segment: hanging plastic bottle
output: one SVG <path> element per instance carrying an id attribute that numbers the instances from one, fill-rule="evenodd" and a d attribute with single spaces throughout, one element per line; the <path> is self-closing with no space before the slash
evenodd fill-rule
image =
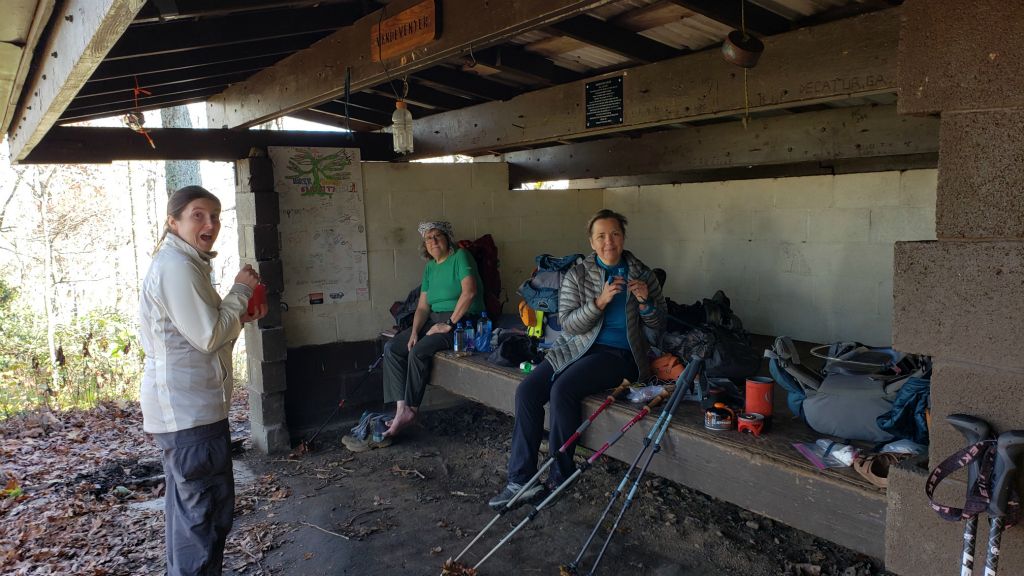
<path id="1" fill-rule="evenodd" d="M 413 118 L 405 102 L 401 100 L 396 100 L 396 109 L 392 115 L 392 123 L 393 148 L 396 153 L 403 154 L 408 154 L 413 152 Z"/>
<path id="2" fill-rule="evenodd" d="M 467 319 L 465 322 L 464 334 L 466 346 L 466 352 L 472 353 L 476 350 L 475 331 L 472 321 Z"/>
<path id="3" fill-rule="evenodd" d="M 486 353 L 491 352 L 491 339 L 493 328 L 492 322 L 488 317 L 486 311 L 483 311 L 478 321 L 476 333 L 476 351 Z"/>

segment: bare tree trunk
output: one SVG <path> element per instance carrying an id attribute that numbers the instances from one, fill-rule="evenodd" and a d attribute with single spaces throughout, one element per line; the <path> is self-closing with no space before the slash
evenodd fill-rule
<path id="1" fill-rule="evenodd" d="M 136 226 L 136 213 L 134 205 L 134 190 L 132 184 L 132 163 L 127 163 L 128 177 L 129 200 L 131 220 L 132 224 L 131 229 L 131 245 L 133 268 L 134 284 L 131 293 L 135 300 L 138 300 L 137 295 L 140 288 L 139 262 L 138 259 L 138 246 Z"/>
<path id="2" fill-rule="evenodd" d="M 60 388 L 60 368 L 57 357 L 57 348 L 55 339 L 56 323 L 56 300 L 54 296 L 56 284 L 54 276 L 53 247 L 53 239 L 50 227 L 49 202 L 50 198 L 49 185 L 54 173 L 55 168 L 51 167 L 46 177 L 39 177 L 37 194 L 40 202 L 42 225 L 42 236 L 44 252 L 43 257 L 44 271 L 44 309 L 47 325 L 47 340 L 51 370 L 51 378 L 53 391 Z"/>
<path id="3" fill-rule="evenodd" d="M 168 196 L 179 188 L 190 185 L 202 185 L 200 170 L 198 161 L 166 161 L 165 166 L 166 191 Z M 161 122 L 163 127 L 172 128 L 192 128 L 187 106 L 184 105 L 161 109 Z"/>

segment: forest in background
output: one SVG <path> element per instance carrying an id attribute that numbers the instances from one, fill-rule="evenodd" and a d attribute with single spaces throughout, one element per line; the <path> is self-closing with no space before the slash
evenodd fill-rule
<path id="1" fill-rule="evenodd" d="M 118 162 L 106 165 L 11 165 L 7 141 L 0 143 L 0 420 L 29 409 L 44 407 L 56 410 L 91 406 L 100 399 L 137 400 L 143 355 L 138 340 L 138 293 L 163 226 L 168 188 L 196 182 L 194 177 L 183 183 L 168 184 L 166 162 Z M 230 163 L 201 162 L 197 164 L 202 185 L 218 196 L 222 203 L 222 228 L 216 244 L 219 254 L 214 261 L 214 281 L 220 290 L 222 278 L 230 282 L 238 268 L 233 169 Z M 235 347 L 235 380 L 245 380 L 244 344 Z M 204 109 L 191 110 L 191 121 L 200 128 L 205 124 Z M 159 126 L 160 112 L 149 112 L 146 123 Z"/>

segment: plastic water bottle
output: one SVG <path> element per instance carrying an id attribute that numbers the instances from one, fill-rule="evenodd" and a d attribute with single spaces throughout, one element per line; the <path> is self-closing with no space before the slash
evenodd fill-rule
<path id="1" fill-rule="evenodd" d="M 454 350 L 457 354 L 465 351 L 465 335 L 463 327 L 461 322 L 456 324 L 454 335 Z"/>
<path id="2" fill-rule="evenodd" d="M 491 339 L 493 328 L 491 320 L 488 317 L 485 310 L 478 321 L 476 333 L 476 351 L 487 353 L 491 352 Z"/>
<path id="3" fill-rule="evenodd" d="M 472 353 L 476 350 L 475 333 L 472 322 L 466 319 L 465 323 L 464 334 L 466 346 L 466 352 Z"/>

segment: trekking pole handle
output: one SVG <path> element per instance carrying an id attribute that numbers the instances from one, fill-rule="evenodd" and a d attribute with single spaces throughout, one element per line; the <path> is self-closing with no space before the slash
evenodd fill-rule
<path id="1" fill-rule="evenodd" d="M 603 403 L 589 416 L 565 442 L 558 450 L 561 453 L 565 453 L 569 446 L 573 444 L 599 415 L 609 406 L 614 403 L 617 396 L 629 388 L 630 382 L 624 378 L 622 384 L 610 392 Z"/>
<path id="2" fill-rule="evenodd" d="M 1017 470 L 1021 456 L 1024 452 L 1024 430 L 1018 430 L 1005 432 L 999 435 L 996 447 L 996 453 L 992 496 L 989 506 L 988 512 L 990 516 L 1000 517 L 1005 515 L 1011 484 L 1016 481 Z"/>
<path id="3" fill-rule="evenodd" d="M 991 436 L 991 429 L 988 423 L 980 418 L 974 416 L 962 414 L 952 414 L 946 417 L 947 422 L 961 433 L 967 441 L 969 446 L 987 439 Z M 968 491 L 976 484 L 979 473 L 980 465 L 980 459 L 976 459 L 975 461 L 971 462 L 968 468 Z"/>

